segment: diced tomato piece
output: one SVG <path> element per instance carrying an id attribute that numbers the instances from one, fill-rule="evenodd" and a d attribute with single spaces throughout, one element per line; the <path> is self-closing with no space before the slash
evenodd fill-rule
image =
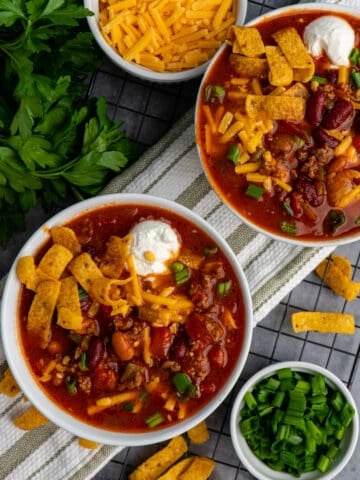
<path id="1" fill-rule="evenodd" d="M 115 389 L 118 381 L 118 375 L 114 370 L 107 368 L 100 367 L 95 370 L 93 377 L 93 384 L 96 390 L 100 390 L 107 391 L 111 391 Z"/>
<path id="2" fill-rule="evenodd" d="M 151 337 L 150 350 L 151 356 L 159 360 L 163 360 L 167 358 L 169 350 L 173 342 L 174 336 L 168 327 L 152 327 Z"/>
<path id="3" fill-rule="evenodd" d="M 355 147 L 356 150 L 360 152 L 360 134 L 358 134 L 353 137 L 353 142 L 352 142 L 354 147 Z"/>

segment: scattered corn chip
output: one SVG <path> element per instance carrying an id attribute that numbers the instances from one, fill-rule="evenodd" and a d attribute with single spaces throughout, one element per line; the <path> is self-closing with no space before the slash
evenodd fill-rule
<path id="1" fill-rule="evenodd" d="M 356 299 L 360 292 L 360 283 L 352 281 L 351 278 L 352 271 L 350 262 L 345 258 L 338 255 L 331 255 L 330 260 L 325 259 L 319 264 L 315 271 L 318 276 L 323 279 L 325 284 L 329 286 L 334 292 L 349 301 L 352 301 Z"/>
<path id="2" fill-rule="evenodd" d="M 199 457 L 194 458 L 189 467 L 183 473 L 179 475 L 178 480 L 204 480 L 208 479 L 215 467 L 215 462 L 207 457 Z"/>
<path id="3" fill-rule="evenodd" d="M 9 397 L 15 397 L 19 392 L 20 394 L 20 390 L 9 368 L 7 368 L 4 373 L 4 376 L 0 382 L 0 393 L 7 395 Z"/>
<path id="4" fill-rule="evenodd" d="M 23 430 L 32 430 L 37 428 L 47 423 L 48 419 L 40 412 L 36 408 L 32 406 L 19 416 L 13 419 L 13 423 L 19 428 Z"/>
<path id="5" fill-rule="evenodd" d="M 186 442 L 182 436 L 177 436 L 170 441 L 164 448 L 156 452 L 136 468 L 129 476 L 129 480 L 156 480 L 186 452 L 188 448 Z"/>
<path id="6" fill-rule="evenodd" d="M 164 474 L 160 476 L 157 480 L 176 480 L 178 479 L 180 474 L 181 474 L 188 468 L 191 463 L 193 459 L 192 457 L 189 457 L 178 462 L 173 466 Z"/>
<path id="7" fill-rule="evenodd" d="M 206 442 L 209 438 L 209 433 L 205 420 L 194 427 L 189 430 L 188 430 L 187 434 L 190 441 L 194 444 L 201 444 Z"/>
<path id="8" fill-rule="evenodd" d="M 316 331 L 322 333 L 330 333 L 355 334 L 355 320 L 353 315 L 344 313 L 314 312 L 298 312 L 293 314 L 292 315 L 292 325 L 295 333 L 310 331 Z"/>
<path id="9" fill-rule="evenodd" d="M 96 449 L 99 445 L 98 443 L 93 441 L 82 438 L 79 438 L 78 441 L 79 445 L 85 448 L 92 449 Z"/>

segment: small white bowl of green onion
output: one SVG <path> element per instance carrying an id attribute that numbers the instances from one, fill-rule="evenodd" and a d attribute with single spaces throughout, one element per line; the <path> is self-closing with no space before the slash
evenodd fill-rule
<path id="1" fill-rule="evenodd" d="M 315 364 L 298 361 L 290 361 L 273 364 L 259 371 L 246 382 L 237 395 L 232 410 L 230 424 L 232 441 L 236 452 L 244 466 L 259 480 L 287 480 L 298 478 L 303 480 L 332 479 L 338 475 L 349 461 L 356 447 L 359 431 L 359 416 L 355 402 L 350 392 L 341 380 L 328 370 Z"/>

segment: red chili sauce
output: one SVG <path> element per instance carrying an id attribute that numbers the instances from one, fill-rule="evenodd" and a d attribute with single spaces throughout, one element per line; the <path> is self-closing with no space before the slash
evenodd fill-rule
<path id="1" fill-rule="evenodd" d="M 324 240 L 346 236 L 360 230 L 360 116 L 359 89 L 351 78 L 351 73 L 360 71 L 358 64 L 349 65 L 348 82 L 338 84 L 339 69 L 332 67 L 325 53 L 315 59 L 315 76 L 322 77 L 324 84 L 317 85 L 317 92 L 312 81 L 303 83 L 309 94 L 307 101 L 305 118 L 301 121 L 274 121 L 273 130 L 263 135 L 261 147 L 254 154 L 255 161 L 261 159 L 262 151 L 269 150 L 276 164 L 270 174 L 275 175 L 286 170 L 290 179 L 291 192 L 287 192 L 277 185 L 265 190 L 258 200 L 245 193 L 249 184 L 245 176 L 234 173 L 234 162 L 228 158 L 231 144 L 240 143 L 236 138 L 226 143 L 219 143 L 220 134 L 214 132 L 210 138 L 215 150 L 206 152 L 205 133 L 206 116 L 202 106 L 208 105 L 215 119 L 218 102 L 205 101 L 205 90 L 207 86 L 217 85 L 224 88 L 225 94 L 221 100 L 225 111 L 241 111 L 241 105 L 226 97 L 233 78 L 239 77 L 239 72 L 235 72 L 229 61 L 232 50 L 229 44 L 210 70 L 203 85 L 203 93 L 197 115 L 197 129 L 196 134 L 206 172 L 219 195 L 236 211 L 248 219 L 251 223 L 277 235 L 299 237 L 307 241 Z M 289 26 L 294 26 L 301 36 L 307 23 L 327 13 L 321 11 L 301 12 L 295 15 L 282 15 L 254 25 L 260 32 L 265 45 L 275 45 L 272 33 Z M 341 140 L 335 137 L 335 131 L 351 133 L 354 158 L 334 157 L 334 150 Z M 345 106 L 349 111 L 341 125 L 330 130 L 325 120 L 333 110 Z M 337 14 L 348 21 L 355 30 L 355 47 L 359 47 L 360 20 L 350 16 Z M 323 98 L 325 106 L 319 123 L 314 120 L 314 111 Z M 341 201 L 353 188 L 358 191 L 354 199 L 345 206 L 341 206 Z M 258 79 L 265 95 L 271 91 L 267 77 Z M 258 173 L 269 173 L 263 163 Z M 291 227 L 291 234 L 283 225 Z"/>
<path id="2" fill-rule="evenodd" d="M 157 323 L 157 311 L 145 302 L 142 306 L 132 307 L 128 316 L 117 315 L 111 316 L 109 306 L 101 305 L 95 315 L 87 315 L 93 301 L 88 295 L 81 302 L 81 308 L 86 327 L 79 331 L 66 330 L 56 325 L 56 311 L 52 320 L 51 333 L 47 348 L 39 348 L 38 341 L 27 332 L 27 316 L 34 293 L 22 287 L 20 303 L 20 327 L 24 353 L 34 375 L 47 395 L 68 413 L 81 420 L 95 426 L 115 431 L 130 432 L 141 432 L 168 426 L 192 415 L 210 401 L 229 378 L 243 344 L 245 310 L 242 293 L 233 270 L 227 259 L 210 237 L 190 222 L 172 212 L 149 206 L 128 205 L 107 207 L 85 214 L 66 225 L 74 230 L 80 242 L 82 252 L 88 252 L 98 265 L 104 256 L 108 239 L 113 235 L 124 237 L 135 224 L 144 220 L 161 220 L 168 223 L 177 233 L 181 244 L 179 260 L 186 264 L 186 258 L 202 259 L 196 267 L 186 266 L 189 272 L 189 279 L 177 286 L 173 272 L 157 276 L 154 284 L 146 277 L 139 277 L 142 290 L 157 294 L 169 287 L 174 287 L 174 295 L 181 294 L 193 302 L 194 308 L 183 323 L 170 322 L 163 325 Z M 135 391 L 137 397 L 90 415 L 87 407 L 96 405 L 97 399 Z M 120 332 L 132 347 L 132 356 L 126 362 L 118 357 L 112 346 L 112 335 Z M 150 363 L 144 360 L 144 328 L 150 326 Z M 50 379 L 41 381 L 49 364 L 54 359 L 59 367 L 50 371 Z M 36 258 L 36 264 L 52 243 L 48 241 Z M 145 422 L 154 415 L 161 420 L 152 427 Z M 173 383 L 175 374 L 181 389 Z"/>

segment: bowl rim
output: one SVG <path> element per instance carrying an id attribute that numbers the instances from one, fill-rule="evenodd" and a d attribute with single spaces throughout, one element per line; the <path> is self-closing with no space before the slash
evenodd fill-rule
<path id="1" fill-rule="evenodd" d="M 282 241 L 296 246 L 305 247 L 336 247 L 356 242 L 360 239 L 360 233 L 349 234 L 343 237 L 335 237 L 331 239 L 324 240 L 319 237 L 319 240 L 305 239 L 301 239 L 301 237 L 293 237 L 275 233 L 262 228 L 241 214 L 231 203 L 227 201 L 225 195 L 215 183 L 202 157 L 201 147 L 198 140 L 198 124 L 197 119 L 203 87 L 213 66 L 226 47 L 225 43 L 219 49 L 214 56 L 209 62 L 200 83 L 195 104 L 194 119 L 195 141 L 199 159 L 209 184 L 216 194 L 221 202 L 225 205 L 244 223 L 256 232 L 278 241 Z M 328 3 L 320 3 L 310 2 L 308 3 L 296 4 L 280 7 L 260 15 L 244 24 L 244 26 L 253 26 L 266 20 L 273 17 L 277 17 L 290 12 L 298 13 L 300 14 L 307 10 L 322 11 L 337 13 L 346 13 L 360 19 L 360 14 L 359 9 L 350 6 Z"/>
<path id="2" fill-rule="evenodd" d="M 99 0 L 83 0 L 84 6 L 95 14 L 86 18 L 90 29 L 97 43 L 104 53 L 115 65 L 134 76 L 144 80 L 162 83 L 170 83 L 186 81 L 201 76 L 205 71 L 212 59 L 196 67 L 178 72 L 157 72 L 131 62 L 124 60 L 119 53 L 106 42 L 98 27 L 98 8 Z M 247 12 L 248 0 L 238 0 L 236 3 L 238 7 L 235 23 L 240 26 L 244 23 Z"/>
<path id="3" fill-rule="evenodd" d="M 273 470 L 257 458 L 247 444 L 238 427 L 238 424 L 241 417 L 240 412 L 243 402 L 243 397 L 247 391 L 252 391 L 256 384 L 260 381 L 271 376 L 277 371 L 283 368 L 290 368 L 296 371 L 308 373 L 318 373 L 323 374 L 328 385 L 339 390 L 356 411 L 353 419 L 348 447 L 341 461 L 332 467 L 326 472 L 316 477 L 313 476 L 315 471 L 301 475 L 301 479 L 316 480 L 330 480 L 340 473 L 349 461 L 353 454 L 357 444 L 359 435 L 359 412 L 355 401 L 349 389 L 336 375 L 326 368 L 311 362 L 301 361 L 282 361 L 271 364 L 263 368 L 250 377 L 239 390 L 233 403 L 230 416 L 230 433 L 233 446 L 237 455 L 248 471 L 259 480 L 269 480 L 274 479 L 273 475 L 276 473 L 276 480 L 290 480 L 295 478 L 291 475 Z M 261 470 L 257 467 L 260 466 Z"/>
<path id="4" fill-rule="evenodd" d="M 181 434 L 210 415 L 224 400 L 234 386 L 247 360 L 250 348 L 253 330 L 253 318 L 252 299 L 246 277 L 239 262 L 228 244 L 214 228 L 197 214 L 188 209 L 184 206 L 173 201 L 147 194 L 121 193 L 100 195 L 72 205 L 54 215 L 34 232 L 20 250 L 13 263 L 6 280 L 0 310 L 1 332 L 5 356 L 14 377 L 20 388 L 32 404 L 52 422 L 73 434 L 103 444 L 119 446 L 136 446 L 152 444 L 156 441 L 160 442 Z M 16 275 L 16 264 L 21 256 L 34 254 L 49 237 L 48 231 L 50 227 L 64 224 L 89 211 L 116 204 L 136 204 L 154 206 L 173 212 L 189 220 L 214 239 L 229 261 L 240 284 L 243 297 L 245 318 L 243 342 L 241 352 L 235 365 L 221 391 L 199 411 L 187 419 L 159 430 L 141 433 L 129 433 L 112 431 L 95 427 L 72 416 L 53 402 L 39 386 L 27 363 L 23 358 L 21 343 L 19 339 L 18 316 L 18 296 L 20 284 Z M 9 329 L 9 315 L 16 319 L 11 320 Z"/>

